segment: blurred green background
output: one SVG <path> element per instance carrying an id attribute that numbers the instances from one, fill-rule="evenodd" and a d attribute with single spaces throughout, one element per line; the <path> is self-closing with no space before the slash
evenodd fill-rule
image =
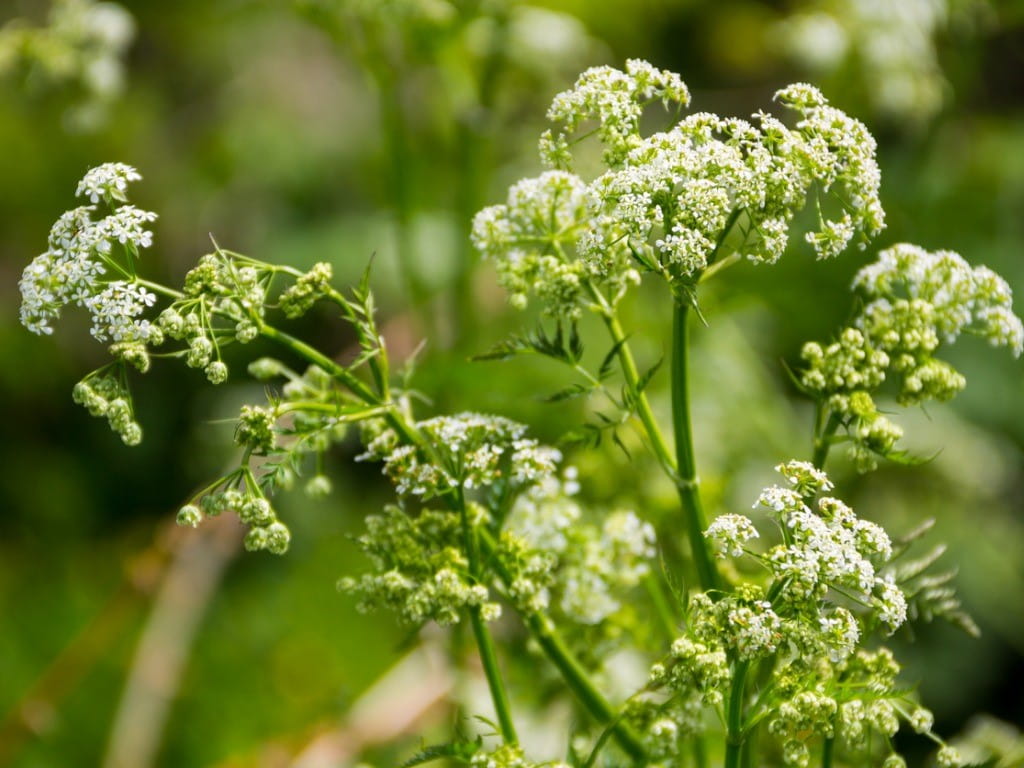
<path id="1" fill-rule="evenodd" d="M 317 738 L 345 728 L 349 706 L 398 657 L 409 638 L 385 617 L 360 617 L 333 585 L 359 555 L 348 538 L 385 497 L 376 470 L 353 464 L 354 443 L 336 451 L 334 496 L 322 502 L 287 496 L 281 507 L 295 534 L 287 557 L 239 556 L 232 529 L 180 536 L 169 525 L 179 502 L 231 460 L 231 426 L 216 423 L 263 393 L 240 374 L 229 388 L 212 391 L 199 374 L 170 366 L 146 376 L 135 388 L 145 442 L 132 450 L 70 401 L 72 384 L 107 355 L 71 314 L 52 337 L 33 338 L 17 322 L 18 279 L 89 166 L 116 159 L 142 171 L 132 202 L 161 214 L 147 265 L 172 285 L 211 244 L 302 267 L 329 260 L 341 283 L 352 282 L 375 253 L 374 284 L 389 345 L 401 356 L 427 338 L 416 383 L 437 410 L 485 409 L 530 422 L 549 441 L 580 421 L 582 405 L 543 405 L 536 396 L 565 386 L 566 373 L 540 361 L 471 364 L 467 359 L 533 319 L 509 311 L 486 266 L 476 263 L 466 241 L 470 218 L 480 206 L 502 200 L 509 182 L 538 171 L 534 146 L 548 101 L 585 67 L 639 57 L 683 74 L 697 109 L 742 115 L 769 108 L 772 91 L 793 80 L 814 81 L 839 106 L 865 121 L 877 136 L 889 224 L 878 245 L 907 241 L 956 251 L 1003 274 L 1024 296 L 1024 3 L 977 0 L 688 0 L 506 2 L 499 0 L 123 0 L 118 7 L 89 2 L 5 0 L 0 7 L 0 379 L 4 439 L 0 449 L 0 766 L 127 765 L 118 754 L 158 765 L 288 765 Z M 900 532 L 933 515 L 966 604 L 984 632 L 978 641 L 940 624 L 920 627 L 907 678 L 918 681 L 943 733 L 955 734 L 976 711 L 1024 723 L 1024 380 L 1021 361 L 966 339 L 948 354 L 969 380 L 956 402 L 902 415 L 911 448 L 937 459 L 920 469 L 887 467 L 862 479 L 840 462 L 841 487 L 860 513 Z M 746 507 L 774 462 L 809 453 L 810 410 L 787 381 L 782 360 L 796 361 L 803 340 L 826 338 L 848 316 L 850 277 L 874 252 L 817 264 L 794 236 L 792 252 L 775 268 L 740 266 L 704 297 L 710 326 L 697 334 L 695 399 L 699 459 L 713 510 Z M 655 508 L 667 496 L 644 463 L 605 448 L 575 456 L 588 496 L 610 502 L 634 484 Z M 650 292 L 627 306 L 639 354 L 648 366 L 661 356 L 669 318 L 664 298 Z M 304 319 L 297 330 L 340 355 L 352 340 L 326 311 Z M 167 709 L 124 711 L 139 689 Z M 124 724 L 151 732 L 142 746 L 125 742 Z M 667 412 L 664 375 L 653 398 Z M 411 750 L 411 737 L 380 760 Z"/>

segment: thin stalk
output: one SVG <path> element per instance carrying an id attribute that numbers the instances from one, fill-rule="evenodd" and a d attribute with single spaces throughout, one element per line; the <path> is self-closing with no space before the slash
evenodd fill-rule
<path id="1" fill-rule="evenodd" d="M 708 768 L 708 762 L 706 746 L 702 735 L 696 734 L 693 738 L 693 747 L 694 763 L 696 768 Z"/>
<path id="2" fill-rule="evenodd" d="M 375 406 L 381 404 L 376 395 L 371 391 L 367 385 L 357 378 L 348 370 L 313 347 L 294 337 L 269 325 L 263 325 L 260 330 L 261 335 L 284 346 L 297 355 L 318 366 L 345 385 L 352 393 L 369 405 Z"/>
<path id="3" fill-rule="evenodd" d="M 640 738 L 631 727 L 620 719 L 617 712 L 596 688 L 585 671 L 566 646 L 549 620 L 540 613 L 530 613 L 525 619 L 536 641 L 559 670 L 567 684 L 589 713 L 602 725 L 611 729 L 615 738 L 626 753 L 638 763 L 646 762 L 646 752 Z"/>
<path id="4" fill-rule="evenodd" d="M 601 308 L 601 317 L 617 349 L 617 354 L 627 386 L 635 398 L 636 413 L 644 428 L 656 457 L 668 475 L 674 479 L 677 477 L 675 460 L 660 430 L 645 393 L 639 389 L 640 375 L 624 332 L 613 309 L 604 297 L 591 285 L 590 290 Z"/>
<path id="5" fill-rule="evenodd" d="M 661 583 L 652 570 L 644 577 L 644 584 L 653 603 L 657 617 L 664 635 L 670 643 L 675 640 L 678 634 L 677 618 L 675 617 L 662 589 Z"/>
<path id="6" fill-rule="evenodd" d="M 673 318 L 672 386 L 673 428 L 675 437 L 678 491 L 686 519 L 686 526 L 701 586 L 705 591 L 720 589 L 720 578 L 703 534 L 707 524 L 699 492 L 692 437 L 689 396 L 688 332 L 687 323 L 690 308 L 682 299 L 675 302 Z"/>
<path id="7" fill-rule="evenodd" d="M 425 306 L 430 293 L 422 277 L 421 267 L 416 257 L 412 228 L 414 212 L 414 176 L 416 169 L 416 160 L 410 149 L 410 138 L 407 131 L 408 121 L 402 101 L 402 96 L 394 75 L 392 63 L 375 58 L 371 69 L 380 93 L 380 117 L 390 173 L 390 195 L 393 202 L 396 225 L 396 253 L 411 302 L 428 332 L 427 337 L 432 336 L 433 315 Z"/>
<path id="8" fill-rule="evenodd" d="M 813 449 L 812 462 L 815 467 L 819 469 L 823 469 L 832 445 L 831 439 L 837 430 L 840 424 L 840 417 L 836 412 L 832 411 L 829 416 L 824 427 L 820 433 L 815 437 Z"/>
<path id="9" fill-rule="evenodd" d="M 740 760 L 744 739 L 742 728 L 743 708 L 746 680 L 750 665 L 750 661 L 741 661 L 736 665 L 729 697 L 727 720 L 727 731 L 726 748 L 724 768 L 740 768 Z"/>
<path id="10" fill-rule="evenodd" d="M 470 606 L 469 613 L 474 635 L 504 742 L 511 745 L 518 744 L 518 739 L 511 715 L 511 708 L 507 692 L 499 668 L 493 640 L 482 615 L 480 605 Z M 459 513 L 463 537 L 471 575 L 479 584 L 482 580 L 481 574 L 478 536 L 470 521 L 462 489 L 459 488 L 455 501 Z"/>
<path id="11" fill-rule="evenodd" d="M 504 742 L 510 745 L 518 744 L 518 739 L 511 713 L 511 708 L 507 692 L 503 682 L 498 664 L 494 643 L 483 617 L 479 606 L 472 606 L 469 611 L 470 619 L 482 664 L 488 684 Z"/>
<path id="12" fill-rule="evenodd" d="M 185 297 L 183 293 L 160 284 L 136 276 L 131 280 L 142 287 L 148 288 L 158 294 L 175 299 L 181 299 Z"/>
<path id="13" fill-rule="evenodd" d="M 646 752 L 640 738 L 631 727 L 620 719 L 614 707 L 607 701 L 594 684 L 584 668 L 564 643 L 553 624 L 542 612 L 531 612 L 522 616 L 537 643 L 560 672 L 570 689 L 591 716 L 601 725 L 610 729 L 622 748 L 638 763 L 646 761 Z M 480 541 L 483 552 L 489 558 L 496 572 L 506 583 L 510 583 L 511 576 L 498 557 L 494 557 L 497 545 L 487 531 L 480 531 Z"/>

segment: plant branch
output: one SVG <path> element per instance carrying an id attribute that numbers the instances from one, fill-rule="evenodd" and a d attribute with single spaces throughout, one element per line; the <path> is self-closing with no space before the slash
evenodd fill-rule
<path id="1" fill-rule="evenodd" d="M 592 716 L 602 725 L 610 728 L 623 749 L 639 764 L 646 759 L 646 752 L 640 738 L 628 724 L 621 721 L 615 710 L 595 686 L 580 663 L 562 641 L 551 621 L 538 611 L 523 615 L 524 620 L 537 642 L 562 675 L 570 689 Z M 322 368 L 337 379 L 354 394 L 369 405 L 380 405 L 374 393 L 348 370 L 309 345 L 271 326 L 265 325 L 260 329 L 263 336 L 281 344 L 297 355 Z M 396 408 L 392 408 L 385 418 L 402 441 L 430 452 L 430 447 L 420 433 L 408 423 Z M 510 583 L 510 575 L 496 556 L 497 545 L 485 529 L 478 532 L 482 553 L 488 557 L 500 577 Z"/>

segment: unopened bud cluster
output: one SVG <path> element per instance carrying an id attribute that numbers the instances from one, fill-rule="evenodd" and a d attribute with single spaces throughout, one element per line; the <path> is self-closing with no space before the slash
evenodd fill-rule
<path id="1" fill-rule="evenodd" d="M 284 554 L 288 549 L 291 537 L 289 529 L 278 518 L 275 510 L 252 477 L 239 477 L 243 473 L 234 473 L 217 486 L 181 508 L 177 516 L 178 525 L 196 528 L 205 517 L 216 517 L 225 512 L 234 512 L 242 523 L 250 527 L 244 539 L 244 546 L 249 551 L 265 550 L 275 554 Z"/>
<path id="2" fill-rule="evenodd" d="M 941 345 L 953 343 L 963 332 L 980 336 L 994 346 L 1007 346 L 1018 357 L 1024 347 L 1024 326 L 1012 310 L 1012 294 L 1006 282 L 986 267 L 972 267 L 959 255 L 949 251 L 929 252 L 917 246 L 901 244 L 881 252 L 877 261 L 858 271 L 853 286 L 864 294 L 866 304 L 850 326 L 841 331 L 836 341 L 826 346 L 811 341 L 803 347 L 802 357 L 807 365 L 800 375 L 802 385 L 832 413 L 839 417 L 853 440 L 852 454 L 862 468 L 873 468 L 875 456 L 889 454 L 902 434 L 901 428 L 879 412 L 873 395 L 888 378 L 898 377 L 897 403 L 906 406 L 949 399 L 965 387 L 966 379 L 948 363 L 934 356 Z"/>

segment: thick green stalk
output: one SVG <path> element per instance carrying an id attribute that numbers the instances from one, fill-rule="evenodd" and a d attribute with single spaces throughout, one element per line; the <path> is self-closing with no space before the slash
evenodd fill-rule
<path id="1" fill-rule="evenodd" d="M 744 739 L 742 728 L 743 706 L 746 693 L 746 680 L 750 665 L 750 661 L 740 661 L 736 665 L 729 697 L 727 719 L 727 727 L 726 748 L 724 768 L 739 768 Z"/>
<path id="2" fill-rule="evenodd" d="M 833 763 L 834 741 L 834 737 L 826 737 L 824 741 L 822 756 L 822 768 L 832 768 Z"/>
<path id="3" fill-rule="evenodd" d="M 704 590 L 720 589 L 720 577 L 703 534 L 707 524 L 699 492 L 692 437 L 689 396 L 688 330 L 687 325 L 690 306 L 683 300 L 677 300 L 674 307 L 673 322 L 672 373 L 672 394 L 673 424 L 676 450 L 677 484 L 692 552 L 701 585 Z"/>

